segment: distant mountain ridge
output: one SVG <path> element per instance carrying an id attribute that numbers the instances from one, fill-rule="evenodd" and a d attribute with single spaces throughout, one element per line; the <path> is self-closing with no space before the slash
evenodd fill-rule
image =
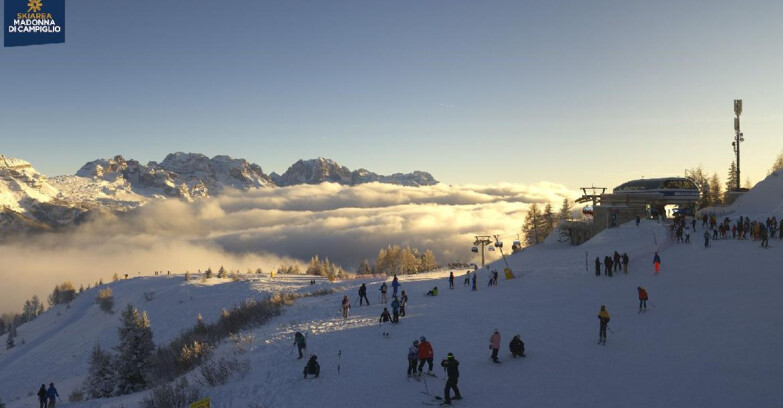
<path id="1" fill-rule="evenodd" d="M 407 186 L 423 186 L 439 184 L 430 173 L 419 171 L 406 174 L 398 173 L 388 176 L 379 175 L 366 169 L 351 170 L 329 159 L 320 158 L 309 160 L 300 160 L 295 163 L 282 175 L 273 173 L 269 176 L 279 187 L 303 184 L 319 184 L 323 182 L 332 182 L 344 185 L 355 185 L 374 182 Z"/>
<path id="2" fill-rule="evenodd" d="M 210 158 L 201 153 L 170 153 L 159 163 L 152 161 L 146 164 L 118 155 L 108 159 L 99 159 L 86 163 L 73 175 L 48 178 L 38 172 L 26 161 L 0 155 L 0 236 L 17 232 L 27 232 L 61 228 L 87 219 L 92 212 L 115 211 L 126 211 L 143 205 L 150 200 L 162 198 L 178 198 L 190 201 L 200 197 L 218 196 L 228 189 L 243 191 L 261 188 L 272 188 L 328 182 L 351 186 L 374 182 L 408 186 L 423 186 L 439 184 L 429 173 L 418 171 L 406 174 L 398 173 L 389 176 L 379 175 L 365 169 L 351 170 L 329 159 L 322 158 L 296 161 L 282 176 L 275 173 L 267 176 L 260 166 L 243 159 L 220 155 Z"/>

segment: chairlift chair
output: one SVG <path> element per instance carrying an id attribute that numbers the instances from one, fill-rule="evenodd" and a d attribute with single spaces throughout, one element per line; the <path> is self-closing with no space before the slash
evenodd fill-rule
<path id="1" fill-rule="evenodd" d="M 489 251 L 493 251 L 495 250 L 494 247 L 490 246 L 488 248 Z"/>
<path id="2" fill-rule="evenodd" d="M 477 246 L 473 246 L 471 249 L 471 252 L 478 253 L 478 248 Z"/>
<path id="3" fill-rule="evenodd" d="M 494 246 L 498 248 L 502 248 L 503 247 L 503 243 L 502 241 L 499 241 L 495 242 Z"/>

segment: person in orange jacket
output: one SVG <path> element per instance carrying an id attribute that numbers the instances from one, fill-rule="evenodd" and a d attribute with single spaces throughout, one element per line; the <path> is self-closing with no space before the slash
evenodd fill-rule
<path id="1" fill-rule="evenodd" d="M 431 345 L 424 336 L 421 336 L 418 348 L 418 357 L 419 361 L 418 370 L 418 374 L 421 375 L 425 362 L 429 363 L 428 364 L 428 370 L 427 374 L 432 375 L 433 359 L 434 353 Z"/>
<path id="2" fill-rule="evenodd" d="M 638 287 L 637 290 L 640 303 L 639 304 L 639 313 L 646 312 L 647 308 L 647 307 L 646 303 L 648 299 L 648 295 L 646 290 L 642 287 Z"/>

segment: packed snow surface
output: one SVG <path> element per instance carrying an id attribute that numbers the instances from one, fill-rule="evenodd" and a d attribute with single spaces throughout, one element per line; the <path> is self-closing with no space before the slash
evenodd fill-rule
<path id="1" fill-rule="evenodd" d="M 337 287 L 338 293 L 301 299 L 268 324 L 253 331 L 252 349 L 239 357 L 250 360 L 251 370 L 245 377 L 215 388 L 203 388 L 215 407 L 305 407 L 413 407 L 435 401 L 423 392 L 442 396 L 445 374 L 438 364 L 451 351 L 460 362 L 459 387 L 464 398 L 453 405 L 469 407 L 773 407 L 783 400 L 783 390 L 778 383 L 783 374 L 780 346 L 783 342 L 783 316 L 778 309 L 783 245 L 776 238 L 769 249 L 760 248 L 757 241 L 715 240 L 708 249 L 695 239 L 693 244 L 672 244 L 666 225 L 646 220 L 638 227 L 632 223 L 605 231 L 580 247 L 548 243 L 507 257 L 517 279 L 503 280 L 501 260 L 489 266 L 502 271 L 498 287 L 487 287 L 489 271 L 480 269 L 477 292 L 462 284 L 465 270 L 456 270 L 456 288 L 449 290 L 446 271 L 399 278 L 409 297 L 407 314 L 385 339 L 380 333 L 378 319 L 384 306 L 379 303 L 379 280 L 308 283 L 310 277 L 252 277 L 244 283 L 219 280 L 185 282 L 181 275 L 136 277 L 112 283 L 117 311 L 129 302 L 149 313 L 156 342 L 163 343 L 194 323 L 198 312 L 208 321 L 216 320 L 220 311 L 250 296 L 261 297 L 276 291 L 309 291 L 327 287 Z M 143 394 L 69 404 L 65 397 L 84 379 L 90 349 L 97 342 L 107 348 L 116 344 L 119 313 L 106 314 L 94 303 L 94 289 L 77 298 L 69 308 L 57 307 L 18 329 L 17 347 L 0 350 L 0 396 L 9 408 L 33 407 L 38 385 L 54 381 L 65 401 L 60 407 L 135 407 Z M 422 335 L 434 345 L 436 377 L 420 381 L 406 379 L 407 348 Z M 298 360 L 292 344 L 295 331 L 307 332 L 309 354 L 316 354 L 321 365 L 320 379 L 303 381 L 302 372 L 306 359 Z M 630 273 L 596 277 L 593 260 L 616 251 L 630 254 Z M 611 315 L 607 345 L 598 345 L 598 311 L 605 304 Z M 501 365 L 490 362 L 489 338 L 496 327 L 502 335 Z M 526 344 L 527 358 L 511 359 L 507 344 L 518 333 Z M 636 286 L 644 286 L 651 295 L 647 313 L 639 313 Z M 366 281 L 372 306 L 357 306 L 357 287 Z M 349 319 L 341 318 L 338 304 L 345 293 L 353 304 Z M 652 257 L 659 249 L 663 267 L 658 275 L 653 274 Z M 437 297 L 424 296 L 434 285 L 441 289 Z M 230 353 L 233 346 L 225 342 L 217 352 Z M 146 302 L 143 293 L 155 291 L 154 299 Z"/>

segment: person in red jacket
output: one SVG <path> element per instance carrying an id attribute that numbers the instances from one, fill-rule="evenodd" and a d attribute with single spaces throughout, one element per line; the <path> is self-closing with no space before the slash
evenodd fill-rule
<path id="1" fill-rule="evenodd" d="M 491 358 L 494 363 L 499 363 L 498 357 L 498 353 L 500 346 L 501 341 L 501 337 L 499 332 L 496 328 L 494 332 L 490 338 L 490 348 L 492 349 L 492 353 Z"/>
<path id="2" fill-rule="evenodd" d="M 428 364 L 428 370 L 427 374 L 432 375 L 433 361 L 433 357 L 434 353 L 431 345 L 424 336 L 421 336 L 418 348 L 418 357 L 419 361 L 418 370 L 418 374 L 421 375 L 425 362 L 429 363 Z"/>
<path id="3" fill-rule="evenodd" d="M 647 307 L 646 303 L 648 299 L 648 295 L 646 290 L 642 287 L 638 287 L 637 290 L 640 303 L 639 304 L 639 313 L 646 312 L 647 308 Z"/>

